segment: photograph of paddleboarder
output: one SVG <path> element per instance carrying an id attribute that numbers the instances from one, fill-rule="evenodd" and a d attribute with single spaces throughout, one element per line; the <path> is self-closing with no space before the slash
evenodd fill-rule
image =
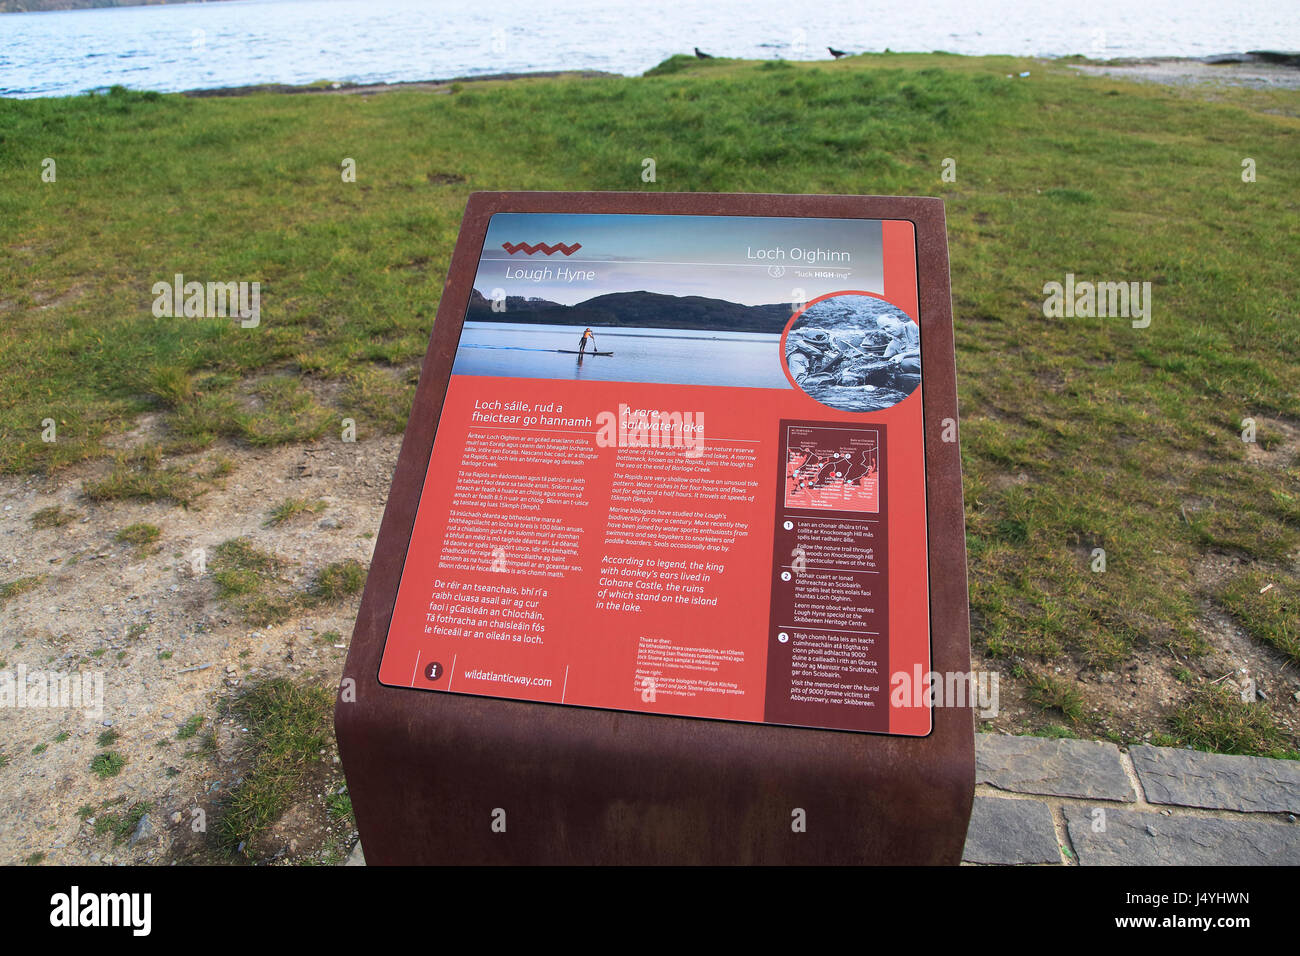
<path id="1" fill-rule="evenodd" d="M 879 220 L 620 214 L 497 213 L 489 224 L 456 352 L 454 374 L 785 389 L 794 388 L 783 367 L 782 334 L 800 302 L 837 289 L 883 289 L 882 226 Z"/>
<path id="2" fill-rule="evenodd" d="M 862 295 L 834 295 L 813 303 L 792 324 L 785 341 L 785 361 L 792 380 L 811 397 L 825 405 L 847 411 L 875 411 L 891 407 L 912 394 L 921 382 L 919 327 L 907 315 L 883 299 Z"/>

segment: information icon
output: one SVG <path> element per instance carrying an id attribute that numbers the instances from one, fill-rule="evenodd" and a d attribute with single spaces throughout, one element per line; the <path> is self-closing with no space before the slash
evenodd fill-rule
<path id="1" fill-rule="evenodd" d="M 424 672 L 427 679 L 433 681 L 439 680 L 443 673 L 443 665 L 439 662 L 434 661 L 428 664 Z"/>

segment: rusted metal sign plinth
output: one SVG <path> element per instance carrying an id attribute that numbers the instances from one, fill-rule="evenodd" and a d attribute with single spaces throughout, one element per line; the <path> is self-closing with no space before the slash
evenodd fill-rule
<path id="1" fill-rule="evenodd" d="M 351 645 L 335 717 L 338 741 L 367 864 L 958 864 L 964 843 L 974 791 L 973 715 L 970 706 L 935 706 L 929 736 L 908 737 L 619 711 L 385 686 L 377 679 L 429 460 L 488 223 L 496 212 L 808 217 L 908 220 L 915 225 L 922 358 L 929 594 L 920 583 L 914 600 L 929 601 L 932 672 L 969 673 L 970 659 L 960 458 L 954 432 L 957 415 L 953 336 L 943 206 L 938 200 L 865 197 L 503 193 L 474 195 L 458 242 L 411 414 Z M 567 236 L 520 236 L 555 243 Z"/>

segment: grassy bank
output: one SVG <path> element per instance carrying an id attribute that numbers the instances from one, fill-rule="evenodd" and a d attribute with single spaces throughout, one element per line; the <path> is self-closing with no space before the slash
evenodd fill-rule
<path id="1" fill-rule="evenodd" d="M 0 472 L 50 472 L 105 454 L 105 443 L 147 411 L 162 416 L 160 444 L 119 458 L 111 487 L 139 490 L 207 479 L 168 471 L 174 455 L 222 445 L 265 445 L 322 437 L 353 417 L 360 435 L 401 430 L 466 195 L 472 189 L 601 189 L 941 195 L 948 202 L 976 651 L 1038 714 L 1009 729 L 1184 742 L 1225 750 L 1284 753 L 1297 749 L 1296 705 L 1287 695 L 1248 705 L 1222 692 L 1208 661 L 1227 627 L 1260 651 L 1249 676 L 1271 692 L 1283 661 L 1300 665 L 1300 469 L 1300 336 L 1296 266 L 1300 92 L 1172 89 L 1076 75 L 1065 64 L 938 55 L 870 55 L 821 64 L 669 61 L 645 77 L 529 80 L 377 95 L 262 95 L 206 99 L 127 93 L 0 104 Z M 154 318 L 152 285 L 179 272 L 188 279 L 261 282 L 261 325 L 249 330 L 230 320 Z M 1043 284 L 1079 279 L 1152 282 L 1152 324 L 1137 330 L 1125 319 L 1045 318 Z M 1100 676 L 1125 673 L 1143 661 L 1131 702 Z M 641 182 L 643 158 L 656 159 L 657 182 Z M 355 159 L 356 182 L 342 181 L 341 162 Z M 1255 160 L 1256 183 L 1240 178 L 1245 157 Z M 56 161 L 56 182 L 40 178 L 45 157 Z M 1255 443 L 1241 440 L 1245 418 L 1255 420 Z M 56 421 L 57 442 L 42 440 L 45 419 Z M 956 182 L 940 180 L 947 158 L 955 161 Z"/>

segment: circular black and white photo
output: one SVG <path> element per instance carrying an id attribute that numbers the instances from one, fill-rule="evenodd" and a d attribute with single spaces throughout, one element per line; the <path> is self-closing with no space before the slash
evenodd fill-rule
<path id="1" fill-rule="evenodd" d="M 891 407 L 911 395 L 921 382 L 920 338 L 918 325 L 904 312 L 884 300 L 866 295 L 844 294 L 827 297 L 808 306 L 791 324 L 784 342 L 784 361 L 791 380 L 810 397 L 829 407 L 847 411 L 875 411 Z"/>

